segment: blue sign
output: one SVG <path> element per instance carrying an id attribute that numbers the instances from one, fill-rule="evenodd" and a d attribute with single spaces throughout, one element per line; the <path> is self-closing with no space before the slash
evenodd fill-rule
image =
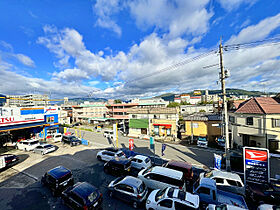
<path id="1" fill-rule="evenodd" d="M 153 150 L 154 150 L 154 138 L 152 137 L 150 137 L 150 149 Z"/>
<path id="2" fill-rule="evenodd" d="M 162 156 L 164 156 L 164 152 L 166 148 L 166 144 L 162 144 Z"/>
<path id="3" fill-rule="evenodd" d="M 221 170 L 221 164 L 222 156 L 217 154 L 214 154 L 214 168 L 220 170 Z"/>

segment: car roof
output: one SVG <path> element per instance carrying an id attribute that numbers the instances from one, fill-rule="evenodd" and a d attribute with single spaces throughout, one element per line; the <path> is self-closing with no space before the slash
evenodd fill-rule
<path id="1" fill-rule="evenodd" d="M 94 186 L 86 182 L 77 182 L 74 186 L 72 190 L 74 192 L 84 198 L 87 198 L 92 192 L 97 191 L 99 190 Z"/>
<path id="2" fill-rule="evenodd" d="M 111 151 L 116 152 L 120 150 L 117 148 L 111 147 L 105 148 L 106 151 Z"/>
<path id="3" fill-rule="evenodd" d="M 142 155 L 137 155 L 132 158 L 134 158 L 142 160 L 145 160 L 149 157 Z"/>
<path id="4" fill-rule="evenodd" d="M 29 139 L 20 141 L 21 142 L 29 142 L 40 141 L 37 139 Z"/>
<path id="5" fill-rule="evenodd" d="M 184 192 L 183 190 L 180 190 L 176 188 L 168 187 L 168 188 L 165 193 L 165 196 L 168 197 L 168 193 L 170 189 L 173 189 L 173 195 L 169 198 L 174 198 L 178 199 L 185 202 L 194 207 L 197 208 L 199 207 L 199 196 L 197 195 L 192 194 L 188 192 Z M 185 198 L 182 200 L 181 199 L 178 195 L 179 195 L 179 192 L 185 193 Z"/>
<path id="6" fill-rule="evenodd" d="M 172 160 L 168 162 L 167 165 L 175 166 L 188 169 L 192 169 L 192 165 L 189 163 L 182 161 L 178 161 Z"/>
<path id="7" fill-rule="evenodd" d="M 236 180 L 243 182 L 242 181 L 239 175 L 235 173 L 228 172 L 216 170 L 213 170 L 212 173 L 212 177 L 217 177 Z"/>
<path id="8" fill-rule="evenodd" d="M 209 188 L 216 188 L 216 181 L 213 179 L 207 178 L 204 178 L 200 179 L 200 185 L 205 186 L 209 186 Z"/>
<path id="9" fill-rule="evenodd" d="M 156 166 L 152 168 L 148 171 L 150 172 L 159 174 L 167 176 L 166 175 L 173 177 L 171 178 L 181 179 L 183 175 L 183 172 L 167 168 L 158 166 Z"/>
<path id="10" fill-rule="evenodd" d="M 130 176 L 126 176 L 125 178 L 121 180 L 118 184 L 124 184 L 135 187 L 136 188 L 138 188 L 143 182 L 143 181 L 135 177 Z"/>
<path id="11" fill-rule="evenodd" d="M 127 159 L 113 159 L 108 162 L 111 162 L 119 164 L 124 164 L 124 165 L 128 163 L 129 162 L 131 161 Z"/>
<path id="12" fill-rule="evenodd" d="M 48 171 L 48 174 L 52 176 L 57 179 L 58 179 L 69 173 L 71 173 L 71 171 L 63 166 L 59 166 L 57 167 L 56 167 Z"/>

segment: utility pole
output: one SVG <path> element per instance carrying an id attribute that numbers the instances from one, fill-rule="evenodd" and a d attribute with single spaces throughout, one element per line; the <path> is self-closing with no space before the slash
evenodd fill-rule
<path id="1" fill-rule="evenodd" d="M 219 47 L 220 61 L 220 70 L 221 68 L 220 76 L 223 99 L 224 115 L 224 134 L 223 132 L 225 139 L 225 145 L 226 163 L 226 169 L 227 171 L 231 171 L 230 160 L 230 148 L 229 139 L 228 124 L 228 120 L 227 105 L 226 96 L 225 79 L 226 77 L 223 64 L 223 50 L 222 41 L 221 39 Z"/>

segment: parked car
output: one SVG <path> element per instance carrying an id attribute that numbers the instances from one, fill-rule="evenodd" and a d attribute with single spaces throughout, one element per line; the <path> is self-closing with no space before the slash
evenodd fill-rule
<path id="1" fill-rule="evenodd" d="M 162 190 L 156 190 L 152 191 L 146 201 L 146 209 L 151 210 L 149 209 L 158 210 L 164 210 L 168 209 L 173 210 L 196 209 L 199 209 L 199 197 L 198 195 L 194 195 L 190 193 L 174 188 L 166 187 L 168 188 L 166 188 Z"/>
<path id="2" fill-rule="evenodd" d="M 231 169 L 235 171 L 239 171 L 243 172 L 244 168 L 243 161 L 243 156 L 242 152 L 232 151 L 230 151 L 230 161 Z M 226 168 L 226 158 L 225 154 L 223 154 L 221 164 L 221 168 L 224 169 Z"/>
<path id="3" fill-rule="evenodd" d="M 150 168 L 152 165 L 151 159 L 149 157 L 142 155 L 138 155 L 134 156 L 131 160 L 131 167 L 132 167 L 139 170 Z"/>
<path id="4" fill-rule="evenodd" d="M 243 210 L 245 209 L 237 206 L 226 204 L 217 205 L 213 204 L 209 204 L 207 208 L 205 209 L 208 210 Z"/>
<path id="5" fill-rule="evenodd" d="M 116 159 L 112 159 L 104 164 L 104 171 L 105 173 L 109 173 L 113 175 L 120 176 L 125 176 L 129 174 L 131 169 L 131 161 L 129 160 L 122 159 L 118 160 Z"/>
<path id="6" fill-rule="evenodd" d="M 114 131 L 112 130 L 105 130 L 103 134 L 104 137 L 113 139 L 114 135 Z"/>
<path id="7" fill-rule="evenodd" d="M 19 157 L 15 155 L 11 154 L 2 154 L 4 155 L 0 155 L 0 159 L 2 157 L 4 157 L 5 165 L 5 167 L 9 167 L 15 164 L 19 159 Z"/>
<path id="8" fill-rule="evenodd" d="M 225 139 L 223 138 L 217 138 L 215 139 L 216 145 L 217 147 L 223 149 L 225 148 Z"/>
<path id="9" fill-rule="evenodd" d="M 125 154 L 121 151 L 114 152 L 105 150 L 100 151 L 98 152 L 96 158 L 97 156 L 97 159 L 101 161 L 101 160 L 104 161 L 108 161 L 116 158 L 120 159 L 124 159 L 126 158 Z"/>
<path id="10" fill-rule="evenodd" d="M 258 206 L 257 210 L 280 210 L 280 206 L 273 205 L 269 204 L 260 204 L 262 205 Z"/>
<path id="11" fill-rule="evenodd" d="M 213 170 L 209 172 L 205 172 L 200 174 L 200 178 L 202 178 L 204 177 L 212 179 L 216 181 L 216 184 L 217 188 L 222 190 L 225 191 L 231 192 L 245 196 L 245 187 L 239 175 L 235 173 L 222 171 L 217 170 Z"/>
<path id="12" fill-rule="evenodd" d="M 134 208 L 138 208 L 143 202 L 146 199 L 148 192 L 147 188 L 142 180 L 139 179 L 131 176 L 125 176 L 127 177 L 118 178 L 112 181 L 108 186 L 109 192 L 109 196 L 112 197 L 116 197 L 126 202 L 132 203 L 132 204 Z"/>
<path id="13" fill-rule="evenodd" d="M 86 182 L 79 182 L 75 184 L 75 185 L 68 188 L 64 191 L 62 193 L 62 202 L 68 206 L 73 209 L 82 209 L 80 210 L 89 209 L 101 209 L 102 207 L 103 196 L 101 192 L 94 186 Z"/>
<path id="14" fill-rule="evenodd" d="M 65 144 L 70 144 L 70 146 L 80 145 L 82 143 L 81 140 L 80 140 L 76 137 L 71 135 L 67 135 L 66 137 L 65 134 L 62 138 L 62 143 Z"/>
<path id="15" fill-rule="evenodd" d="M 204 172 L 208 172 L 211 170 L 208 169 L 195 166 L 192 166 L 193 176 L 193 182 L 195 182 L 200 178 L 200 174 Z"/>
<path id="16" fill-rule="evenodd" d="M 29 151 L 33 150 L 35 148 L 40 145 L 39 140 L 35 139 L 31 139 L 27 140 L 23 140 L 19 142 L 17 142 L 16 148 L 20 150 Z"/>
<path id="17" fill-rule="evenodd" d="M 208 139 L 207 141 L 206 137 L 198 137 L 197 141 L 197 145 L 198 147 L 202 147 L 207 148 L 208 146 Z"/>
<path id="18" fill-rule="evenodd" d="M 72 127 L 79 126 L 83 124 L 81 122 L 77 122 L 69 126 Z"/>
<path id="19" fill-rule="evenodd" d="M 167 187 L 172 187 L 179 188 L 185 190 L 186 188 L 184 180 L 183 172 L 163 167 L 157 166 L 156 166 L 149 169 L 145 169 L 141 170 L 138 174 L 138 178 L 142 180 L 146 185 L 148 188 L 153 189 L 163 189 Z"/>
<path id="20" fill-rule="evenodd" d="M 35 148 L 34 148 L 33 152 L 36 153 L 43 155 L 47 154 L 48 153 L 52 152 L 56 150 L 55 146 L 54 146 L 50 144 L 42 144 L 40 145 Z"/>
<path id="21" fill-rule="evenodd" d="M 55 196 L 59 194 L 70 186 L 72 186 L 74 183 L 74 179 L 71 171 L 68 169 L 62 166 L 58 166 L 58 167 L 52 169 L 45 173 L 41 180 L 42 185 L 49 187 L 53 195 Z"/>
<path id="22" fill-rule="evenodd" d="M 224 204 L 234 205 L 245 209 L 249 209 L 248 208 L 243 196 L 229 192 L 217 189 L 216 182 L 214 179 L 206 178 L 202 178 L 193 184 L 193 193 L 199 195 L 201 205 L 204 207 L 204 205 L 211 204 L 219 205 Z"/>
<path id="23" fill-rule="evenodd" d="M 189 184 L 193 183 L 193 174 L 192 165 L 189 163 L 182 161 L 178 161 L 172 160 L 163 165 L 165 166 L 164 167 L 172 169 L 183 172 L 185 181 Z"/>
<path id="24" fill-rule="evenodd" d="M 267 203 L 272 203 L 280 205 L 280 185 L 275 183 L 276 184 L 269 183 L 271 184 L 254 184 L 248 183 L 247 186 L 247 193 L 253 201 L 254 202 L 259 202 L 261 201 Z"/>
<path id="25" fill-rule="evenodd" d="M 56 133 L 55 135 L 54 133 L 53 141 L 56 142 L 61 142 L 62 140 L 62 134 L 60 133 Z"/>

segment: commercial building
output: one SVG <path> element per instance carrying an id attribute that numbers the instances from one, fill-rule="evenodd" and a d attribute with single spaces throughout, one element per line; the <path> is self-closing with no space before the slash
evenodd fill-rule
<path id="1" fill-rule="evenodd" d="M 207 104 L 205 105 L 181 105 L 180 108 L 181 114 L 184 115 L 196 113 L 201 112 L 205 112 L 209 113 L 214 111 L 213 104 Z"/>
<path id="2" fill-rule="evenodd" d="M 207 89 L 206 91 L 205 89 L 205 94 L 201 96 L 201 101 L 204 102 L 215 102 L 219 101 L 219 97 L 218 94 L 209 94 Z"/>
<path id="3" fill-rule="evenodd" d="M 48 106 L 49 104 L 49 99 L 48 95 L 36 94 L 28 94 L 26 95 L 8 95 L 7 94 L 6 99 L 7 97 L 5 106 L 8 107 L 26 107 L 43 106 Z"/>
<path id="4" fill-rule="evenodd" d="M 183 118 L 185 126 L 184 132 L 181 133 L 182 137 L 193 137 L 194 139 L 198 137 L 205 137 L 210 141 L 214 141 L 216 138 L 221 136 L 221 116 L 216 114 L 210 113 L 196 113 L 196 114 L 185 116 L 183 116 Z"/>
<path id="5" fill-rule="evenodd" d="M 128 110 L 129 116 L 129 136 L 134 137 L 149 138 L 149 136 L 153 136 L 157 139 L 170 140 L 177 138 L 177 128 L 179 117 L 179 112 L 177 108 L 153 108 L 132 108 Z"/>
<path id="6" fill-rule="evenodd" d="M 229 113 L 229 122 L 230 138 L 232 141 L 232 146 L 237 147 L 249 146 L 265 148 L 269 149 L 272 152 L 280 152 L 280 104 L 279 102 L 280 98 L 264 97 L 256 97 L 248 100 L 242 103 L 240 103 L 238 108 Z"/>
<path id="7" fill-rule="evenodd" d="M 189 103 L 192 104 L 197 104 L 201 102 L 201 96 L 191 96 L 190 99 Z"/>

